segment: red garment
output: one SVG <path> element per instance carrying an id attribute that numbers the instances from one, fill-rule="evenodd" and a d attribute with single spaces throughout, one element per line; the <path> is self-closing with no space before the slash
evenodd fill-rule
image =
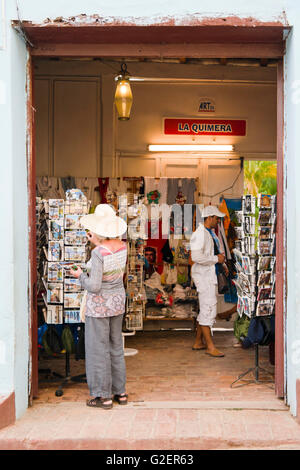
<path id="1" fill-rule="evenodd" d="M 109 177 L 105 177 L 107 178 L 98 178 L 100 195 L 101 199 L 101 203 L 107 203 L 106 195 L 108 187 L 109 181 Z"/>

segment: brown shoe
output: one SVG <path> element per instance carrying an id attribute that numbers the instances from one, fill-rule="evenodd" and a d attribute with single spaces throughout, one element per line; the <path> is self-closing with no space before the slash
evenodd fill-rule
<path id="1" fill-rule="evenodd" d="M 211 351 L 206 350 L 205 354 L 209 355 L 213 357 L 224 357 L 225 355 L 225 354 L 216 349 L 215 349 Z"/>

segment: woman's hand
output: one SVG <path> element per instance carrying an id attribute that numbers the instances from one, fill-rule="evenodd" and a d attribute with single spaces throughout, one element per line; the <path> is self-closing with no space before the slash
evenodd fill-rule
<path id="1" fill-rule="evenodd" d="M 81 268 L 79 267 L 78 266 L 76 270 L 75 270 L 71 268 L 70 269 L 69 271 L 70 275 L 78 279 L 83 272 Z"/>

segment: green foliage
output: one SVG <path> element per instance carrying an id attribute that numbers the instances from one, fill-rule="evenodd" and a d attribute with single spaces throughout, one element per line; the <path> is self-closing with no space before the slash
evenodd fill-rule
<path id="1" fill-rule="evenodd" d="M 244 194 L 251 194 L 257 197 L 258 193 L 263 193 L 272 195 L 276 194 L 277 190 L 277 163 L 273 161 L 244 161 Z"/>

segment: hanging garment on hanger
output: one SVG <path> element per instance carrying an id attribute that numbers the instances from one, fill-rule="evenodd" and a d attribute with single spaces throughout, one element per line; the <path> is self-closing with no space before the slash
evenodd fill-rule
<path id="1" fill-rule="evenodd" d="M 41 176 L 36 178 L 36 183 L 37 195 L 45 199 L 64 199 L 65 195 L 63 187 L 62 187 L 60 179 L 56 177 Z"/>
<path id="2" fill-rule="evenodd" d="M 167 202 L 167 194 L 168 182 L 168 178 L 164 178 L 144 177 L 145 185 L 145 196 L 149 203 L 153 202 L 157 204 L 163 204 Z"/>
<path id="3" fill-rule="evenodd" d="M 107 177 L 105 178 L 98 178 L 99 188 L 101 203 L 102 204 L 107 203 L 106 195 L 108 187 L 109 182 L 109 178 Z"/>
<path id="4" fill-rule="evenodd" d="M 178 193 L 179 189 L 179 184 L 178 186 L 179 180 L 179 178 L 168 178 L 167 187 L 167 204 L 171 205 L 176 203 L 176 197 Z"/>
<path id="5" fill-rule="evenodd" d="M 196 190 L 196 186 L 195 179 L 193 178 L 185 178 L 181 179 L 181 191 L 183 195 L 186 199 L 185 203 L 188 204 L 193 204 L 194 202 L 194 195 Z"/>
<path id="6" fill-rule="evenodd" d="M 127 181 L 122 178 L 109 178 L 109 182 L 108 189 L 109 192 L 115 192 L 118 194 L 125 194 L 127 191 Z"/>
<path id="7" fill-rule="evenodd" d="M 228 230 L 230 223 L 230 216 L 225 199 L 223 198 L 218 208 L 219 210 L 225 214 L 225 216 L 223 219 L 224 228 L 226 236 L 227 236 Z"/>
<path id="8" fill-rule="evenodd" d="M 69 177 L 62 177 L 60 178 L 62 186 L 65 192 L 70 189 L 72 189 L 76 188 L 75 178 L 71 176 L 67 176 Z"/>
<path id="9" fill-rule="evenodd" d="M 75 180 L 76 188 L 77 188 L 81 189 L 84 194 L 87 198 L 87 199 L 91 201 L 91 205 L 94 206 L 98 204 L 100 202 L 99 197 L 99 192 L 94 190 L 99 185 L 98 181 L 98 178 L 94 177 L 76 177 Z"/>
<path id="10" fill-rule="evenodd" d="M 145 181 L 144 177 L 141 177 L 141 181 L 140 185 L 139 192 L 140 195 L 144 195 L 145 193 Z"/>

